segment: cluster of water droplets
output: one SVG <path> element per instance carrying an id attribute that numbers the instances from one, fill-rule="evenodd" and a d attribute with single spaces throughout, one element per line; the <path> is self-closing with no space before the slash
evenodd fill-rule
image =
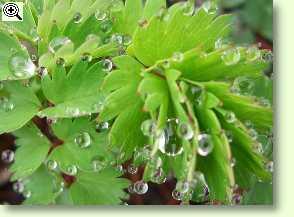
<path id="1" fill-rule="evenodd" d="M 19 193 L 17 194 L 22 194 L 26 199 L 31 197 L 32 194 L 30 190 L 28 189 L 26 189 L 24 182 L 20 180 L 19 180 L 15 182 L 14 182 L 12 186 L 14 192 Z"/>

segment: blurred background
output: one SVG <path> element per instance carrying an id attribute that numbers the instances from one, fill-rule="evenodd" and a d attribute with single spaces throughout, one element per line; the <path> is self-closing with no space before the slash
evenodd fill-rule
<path id="1" fill-rule="evenodd" d="M 244 44 L 253 43 L 257 44 L 262 48 L 272 50 L 273 46 L 273 4 L 272 0 L 218 0 L 219 8 L 219 13 L 231 13 L 234 17 L 234 26 L 232 36 L 232 40 L 237 44 Z M 175 205 L 180 203 L 172 199 L 171 193 L 174 188 L 176 183 L 174 179 L 170 179 L 163 185 L 150 184 L 148 193 L 144 195 L 138 195 L 132 194 L 129 201 L 125 201 L 130 205 L 135 204 L 143 204 L 147 205 L 154 204 L 158 204 Z M 12 184 L 9 180 L 10 174 L 8 170 L 9 165 L 0 160 L 0 204 L 21 204 L 23 197 L 14 192 L 12 188 Z M 12 135 L 6 134 L 2 134 L 0 137 L 0 153 L 5 150 L 14 150 L 15 148 L 14 139 Z M 260 196 L 258 192 L 262 193 L 263 189 L 259 187 L 255 193 L 254 203 L 262 202 L 263 203 L 271 203 L 272 198 L 267 198 L 266 201 L 259 201 L 263 199 L 257 198 Z M 143 170 L 142 167 L 137 174 L 125 176 L 134 182 L 140 179 Z M 182 0 L 167 0 L 168 4 L 171 5 Z M 203 0 L 195 0 L 195 4 L 200 5 L 205 1 Z M 269 77 L 272 73 L 272 67 L 266 72 Z"/>

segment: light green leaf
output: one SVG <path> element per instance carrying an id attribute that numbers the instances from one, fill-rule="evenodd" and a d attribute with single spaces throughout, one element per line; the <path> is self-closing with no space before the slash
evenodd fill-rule
<path id="1" fill-rule="evenodd" d="M 120 175 L 113 170 L 108 169 L 100 172 L 101 173 L 87 172 L 83 172 L 78 175 L 76 181 L 70 188 L 70 194 L 74 204 L 81 205 L 113 205 L 121 203 L 121 199 L 123 199 L 127 196 L 123 189 L 127 188 L 129 183 L 126 179 L 116 178 Z"/>
<path id="2" fill-rule="evenodd" d="M 40 107 L 40 103 L 38 99 L 31 89 L 25 87 L 17 81 L 4 82 L 4 96 L 0 91 L 1 97 L 7 97 L 8 101 L 14 108 L 7 110 L 0 108 L 0 115 L 1 119 L 0 124 L 0 134 L 6 132 L 11 132 L 20 128 L 33 118 L 37 113 Z M 1 98 L 0 103 L 1 107 L 3 106 L 3 102 Z"/>
<path id="3" fill-rule="evenodd" d="M 11 179 L 14 180 L 24 178 L 30 175 L 36 171 L 40 166 L 46 158 L 49 151 L 51 145 L 47 138 L 45 138 L 43 134 L 39 131 L 35 125 L 30 124 L 17 131 L 13 133 L 17 138 L 16 140 L 16 144 L 18 147 L 15 154 L 15 160 L 10 169 L 13 174 Z"/>

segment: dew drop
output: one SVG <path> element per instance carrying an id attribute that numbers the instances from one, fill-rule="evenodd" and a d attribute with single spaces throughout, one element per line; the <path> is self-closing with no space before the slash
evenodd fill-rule
<path id="1" fill-rule="evenodd" d="M 106 33 L 106 34 L 111 32 L 113 27 L 113 25 L 111 21 L 109 20 L 105 20 L 101 23 L 100 27 L 102 32 Z"/>
<path id="2" fill-rule="evenodd" d="M 205 11 L 209 14 L 216 14 L 216 13 L 218 10 L 218 6 L 216 2 L 214 1 L 205 1 L 202 6 Z"/>
<path id="3" fill-rule="evenodd" d="M 180 123 L 177 129 L 177 133 L 179 137 L 184 139 L 187 140 L 191 140 L 193 138 L 194 134 L 193 130 L 190 124 L 184 123 Z"/>
<path id="4" fill-rule="evenodd" d="M 33 62 L 37 62 L 38 58 L 35 54 L 33 54 L 31 55 L 31 59 Z"/>
<path id="5" fill-rule="evenodd" d="M 229 130 L 225 131 L 225 134 L 229 143 L 233 142 L 233 135 L 232 131 L 227 131 Z"/>
<path id="6" fill-rule="evenodd" d="M 48 76 L 48 71 L 46 67 L 45 67 L 42 66 L 38 68 L 37 73 L 41 78 L 44 78 L 47 74 Z"/>
<path id="7" fill-rule="evenodd" d="M 82 20 L 82 14 L 78 12 L 74 14 L 73 18 L 73 22 L 77 24 L 81 22 Z"/>
<path id="8" fill-rule="evenodd" d="M 223 48 L 223 39 L 222 38 L 218 38 L 215 42 L 215 49 L 219 49 Z"/>
<path id="9" fill-rule="evenodd" d="M 107 13 L 101 10 L 97 10 L 95 14 L 95 17 L 98 21 L 102 21 L 106 19 L 107 15 Z"/>
<path id="10" fill-rule="evenodd" d="M 111 60 L 109 59 L 105 59 L 101 62 L 103 71 L 108 72 L 110 72 L 112 70 L 113 66 L 113 64 Z"/>
<path id="11" fill-rule="evenodd" d="M 84 132 L 80 133 L 75 139 L 75 143 L 78 145 L 79 145 L 80 148 L 88 148 L 91 144 L 91 138 L 89 134 L 90 133 Z"/>
<path id="12" fill-rule="evenodd" d="M 172 61 L 177 62 L 182 62 L 184 59 L 184 54 L 180 52 L 174 52 L 172 56 Z"/>
<path id="13" fill-rule="evenodd" d="M 52 171 L 57 169 L 58 165 L 58 163 L 54 160 L 50 160 L 47 162 L 47 166 L 48 170 Z"/>
<path id="14" fill-rule="evenodd" d="M 198 135 L 198 154 L 202 156 L 206 156 L 212 152 L 214 146 L 212 140 L 211 136 L 207 134 L 202 134 Z"/>
<path id="15" fill-rule="evenodd" d="M 179 192 L 184 193 L 188 192 L 190 187 L 189 184 L 189 182 L 185 181 L 178 181 L 176 185 L 176 188 Z"/>
<path id="16" fill-rule="evenodd" d="M 228 65 L 228 66 L 237 64 L 240 60 L 241 56 L 239 50 L 235 48 L 236 49 L 232 49 L 224 51 L 223 55 L 221 57 L 225 64 Z"/>
<path id="17" fill-rule="evenodd" d="M 4 110 L 5 112 L 9 112 L 13 110 L 15 107 L 14 103 L 9 99 L 5 97 L 4 98 L 0 98 L 0 109 Z"/>
<path id="18" fill-rule="evenodd" d="M 248 133 L 250 137 L 254 140 L 257 140 L 258 136 L 258 134 L 256 130 L 252 128 L 248 130 Z"/>
<path id="19" fill-rule="evenodd" d="M 96 125 L 96 130 L 99 132 L 104 132 L 108 130 L 109 128 L 109 123 L 107 122 L 102 122 L 97 124 Z"/>
<path id="20" fill-rule="evenodd" d="M 263 152 L 263 147 L 261 143 L 257 142 L 253 144 L 253 149 L 254 149 L 256 153 L 262 154 Z"/>
<path id="21" fill-rule="evenodd" d="M 167 179 L 165 174 L 162 168 L 160 167 L 156 167 L 158 168 L 154 168 L 154 170 L 152 172 L 151 177 L 151 181 L 158 184 L 162 184 L 166 182 L 166 178 Z"/>
<path id="22" fill-rule="evenodd" d="M 230 161 L 230 166 L 233 167 L 236 165 L 236 159 L 234 158 L 233 157 Z"/>
<path id="23" fill-rule="evenodd" d="M 123 38 L 123 44 L 126 46 L 130 45 L 132 42 L 132 37 L 129 35 L 124 35 Z"/>
<path id="24" fill-rule="evenodd" d="M 128 191 L 130 194 L 134 194 L 135 193 L 134 189 L 134 185 L 132 184 L 128 186 Z"/>
<path id="25" fill-rule="evenodd" d="M 271 106 L 271 104 L 269 100 L 263 97 L 260 97 L 258 100 L 259 105 L 263 106 L 264 107 L 270 108 Z"/>
<path id="26" fill-rule="evenodd" d="M 162 21 L 168 21 L 170 17 L 170 15 L 167 9 L 165 8 L 160 8 L 160 9 L 156 15 L 157 18 Z M 147 19 L 146 22 L 147 25 L 146 25 L 143 27 L 147 26 L 148 25 L 148 23 Z"/>
<path id="27" fill-rule="evenodd" d="M 249 78 L 242 76 L 244 77 L 239 77 L 234 80 L 233 86 L 237 91 L 239 94 L 246 95 L 252 95 L 254 90 L 254 82 L 250 79 Z"/>
<path id="28" fill-rule="evenodd" d="M 236 118 L 235 113 L 234 113 L 230 111 L 225 113 L 225 118 L 226 122 L 230 123 L 234 123 L 236 120 Z"/>
<path id="29" fill-rule="evenodd" d="M 97 172 L 98 172 L 107 167 L 107 163 L 106 159 L 102 156 L 99 156 L 95 157 L 92 161 L 92 166 L 94 171 Z"/>
<path id="30" fill-rule="evenodd" d="M 171 65 L 169 60 L 165 60 L 159 65 L 161 66 L 165 69 L 169 69 Z"/>
<path id="31" fill-rule="evenodd" d="M 23 195 L 26 199 L 30 198 L 32 194 L 31 191 L 27 190 L 24 190 Z"/>
<path id="32" fill-rule="evenodd" d="M 93 60 L 93 56 L 89 53 L 86 53 L 82 54 L 81 60 L 87 62 L 91 62 Z"/>
<path id="33" fill-rule="evenodd" d="M 67 44 L 72 43 L 70 39 L 67 37 L 57 37 L 53 39 L 52 39 L 49 44 L 48 49 L 50 52 L 54 54 L 55 53 L 62 47 Z"/>
<path id="34" fill-rule="evenodd" d="M 78 170 L 76 166 L 74 165 L 69 165 L 66 169 L 65 173 L 68 175 L 73 176 L 75 176 L 77 174 Z"/>
<path id="35" fill-rule="evenodd" d="M 257 48 L 259 47 L 253 46 L 251 47 L 249 47 L 246 52 L 247 57 L 246 55 L 248 61 L 254 61 L 260 58 L 261 57 L 261 53 L 259 49 Z"/>
<path id="36" fill-rule="evenodd" d="M 244 123 L 244 124 L 248 129 L 249 127 L 249 129 L 254 127 L 253 123 L 249 120 L 246 120 Z"/>
<path id="37" fill-rule="evenodd" d="M 13 191 L 17 193 L 22 193 L 24 190 L 24 184 L 20 181 L 18 181 L 14 183 L 12 187 L 13 187 Z"/>
<path id="38" fill-rule="evenodd" d="M 9 62 L 9 67 L 13 74 L 16 78 L 24 78 L 33 76 L 35 73 L 36 67 L 30 58 L 24 57 L 20 55 L 16 54 L 12 56 Z"/>
<path id="39" fill-rule="evenodd" d="M 156 129 L 156 125 L 154 121 L 150 119 L 146 120 L 141 124 L 141 130 L 144 135 L 150 137 L 154 135 L 155 135 Z"/>
<path id="40" fill-rule="evenodd" d="M 137 173 L 138 172 L 138 168 L 132 164 L 129 164 L 127 168 L 128 173 L 133 174 L 133 175 Z"/>
<path id="41" fill-rule="evenodd" d="M 268 172 L 273 173 L 274 171 L 274 162 L 272 161 L 270 161 L 266 163 L 265 167 Z"/>
<path id="42" fill-rule="evenodd" d="M 134 154 L 133 160 L 136 165 L 139 165 L 147 162 L 150 158 L 151 153 L 150 152 L 149 148 L 145 146 L 145 147 L 136 148 Z"/>
<path id="43" fill-rule="evenodd" d="M 183 8 L 182 11 L 183 9 L 183 14 L 186 16 L 192 16 L 194 13 L 195 9 L 194 5 L 190 2 L 186 2 L 183 4 Z"/>
<path id="44" fill-rule="evenodd" d="M 262 53 L 262 57 L 263 61 L 270 63 L 274 62 L 273 61 L 273 53 L 270 51 L 265 51 Z"/>
<path id="45" fill-rule="evenodd" d="M 119 34 L 113 34 L 111 37 L 110 41 L 113 43 L 117 44 L 118 45 L 122 45 L 123 43 L 123 36 Z"/>
<path id="46" fill-rule="evenodd" d="M 10 163 L 14 161 L 14 157 L 15 155 L 13 151 L 9 149 L 5 149 L 7 150 L 2 151 L 1 158 L 4 163 Z"/>
<path id="47" fill-rule="evenodd" d="M 145 194 L 148 190 L 148 184 L 142 180 L 140 181 L 135 182 L 133 188 L 135 193 L 139 194 L 140 195 Z"/>
<path id="48" fill-rule="evenodd" d="M 47 122 L 48 125 L 52 125 L 56 123 L 57 121 L 57 119 L 55 118 L 47 118 L 46 122 Z"/>
<path id="49" fill-rule="evenodd" d="M 183 194 L 182 193 L 175 189 L 172 191 L 172 195 L 173 199 L 180 201 L 183 199 Z"/>

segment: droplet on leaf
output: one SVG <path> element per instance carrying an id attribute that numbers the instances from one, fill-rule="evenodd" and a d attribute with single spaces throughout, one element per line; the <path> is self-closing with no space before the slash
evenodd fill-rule
<path id="1" fill-rule="evenodd" d="M 90 133 L 84 132 L 80 133 L 75 139 L 75 143 L 79 145 L 79 147 L 84 148 L 86 148 L 90 146 L 91 144 L 91 138 L 89 134 Z"/>
<path id="2" fill-rule="evenodd" d="M 240 60 L 241 56 L 239 50 L 235 48 L 233 49 L 232 49 L 224 51 L 223 55 L 221 57 L 225 64 L 228 65 L 228 66 L 237 64 Z"/>
<path id="3" fill-rule="evenodd" d="M 142 180 L 140 181 L 135 182 L 133 188 L 135 193 L 139 194 L 140 195 L 145 194 L 148 190 L 148 184 L 146 183 Z"/>
<path id="4" fill-rule="evenodd" d="M 127 169 L 128 173 L 133 174 L 133 175 L 137 173 L 138 172 L 138 168 L 132 164 L 128 165 Z"/>
<path id="5" fill-rule="evenodd" d="M 62 47 L 67 44 L 72 43 L 70 39 L 67 37 L 57 37 L 53 39 L 52 39 L 49 44 L 48 49 L 50 52 L 54 54 L 55 53 Z"/>
<path id="6" fill-rule="evenodd" d="M 104 132 L 108 130 L 109 128 L 109 123 L 107 122 L 102 122 L 97 124 L 96 125 L 96 130 L 99 132 Z"/>
<path id="7" fill-rule="evenodd" d="M 254 46 L 250 47 L 249 47 L 246 52 L 248 62 L 249 61 L 254 61 L 260 58 L 261 57 L 261 53 L 258 47 Z"/>
<path id="8" fill-rule="evenodd" d="M 58 163 L 54 160 L 50 160 L 47 162 L 47 166 L 48 170 L 51 170 L 52 171 L 57 169 L 58 165 Z"/>
<path id="9" fill-rule="evenodd" d="M 97 10 L 95 14 L 95 16 L 98 21 L 102 21 L 106 19 L 107 15 L 107 13 L 101 10 Z"/>
<path id="10" fill-rule="evenodd" d="M 180 123 L 178 127 L 177 132 L 178 136 L 186 140 L 191 140 L 193 138 L 194 134 L 193 130 L 190 124 L 186 123 Z"/>
<path id="11" fill-rule="evenodd" d="M 234 123 L 236 120 L 236 118 L 235 113 L 234 113 L 230 111 L 225 113 L 225 118 L 226 122 L 230 123 Z"/>
<path id="12" fill-rule="evenodd" d="M 15 155 L 13 151 L 9 149 L 5 149 L 7 150 L 2 151 L 1 158 L 4 163 L 10 163 L 14 161 L 14 157 Z"/>
<path id="13" fill-rule="evenodd" d="M 81 22 L 82 20 L 82 14 L 78 12 L 74 14 L 73 18 L 73 22 L 77 24 Z"/>
<path id="14" fill-rule="evenodd" d="M 214 146 L 213 143 L 211 136 L 207 134 L 202 134 L 198 135 L 198 154 L 202 156 L 206 156 L 212 152 Z"/>
<path id="15" fill-rule="evenodd" d="M 149 119 L 147 120 L 146 120 L 141 124 L 141 128 L 142 132 L 145 136 L 151 137 L 151 136 L 155 135 L 156 127 L 156 125 L 153 120 Z"/>
<path id="16" fill-rule="evenodd" d="M 174 53 L 173 53 L 172 57 L 172 61 L 177 62 L 182 62 L 184 59 L 184 54 L 180 52 L 176 52 Z"/>
<path id="17" fill-rule="evenodd" d="M 35 73 L 36 67 L 32 61 L 30 60 L 32 59 L 16 54 L 12 56 L 9 62 L 9 67 L 11 71 L 16 78 L 24 78 L 33 76 Z"/>
<path id="18" fill-rule="evenodd" d="M 14 183 L 13 186 L 13 191 L 17 193 L 22 193 L 24 190 L 24 184 L 20 181 L 18 181 Z"/>
<path id="19" fill-rule="evenodd" d="M 103 71 L 108 72 L 110 72 L 112 70 L 113 66 L 113 65 L 112 61 L 108 59 L 104 59 L 101 63 L 102 63 L 102 67 Z"/>
<path id="20" fill-rule="evenodd" d="M 78 170 L 76 166 L 74 165 L 69 165 L 66 169 L 65 173 L 68 175 L 73 176 L 75 176 L 77 174 Z"/>

